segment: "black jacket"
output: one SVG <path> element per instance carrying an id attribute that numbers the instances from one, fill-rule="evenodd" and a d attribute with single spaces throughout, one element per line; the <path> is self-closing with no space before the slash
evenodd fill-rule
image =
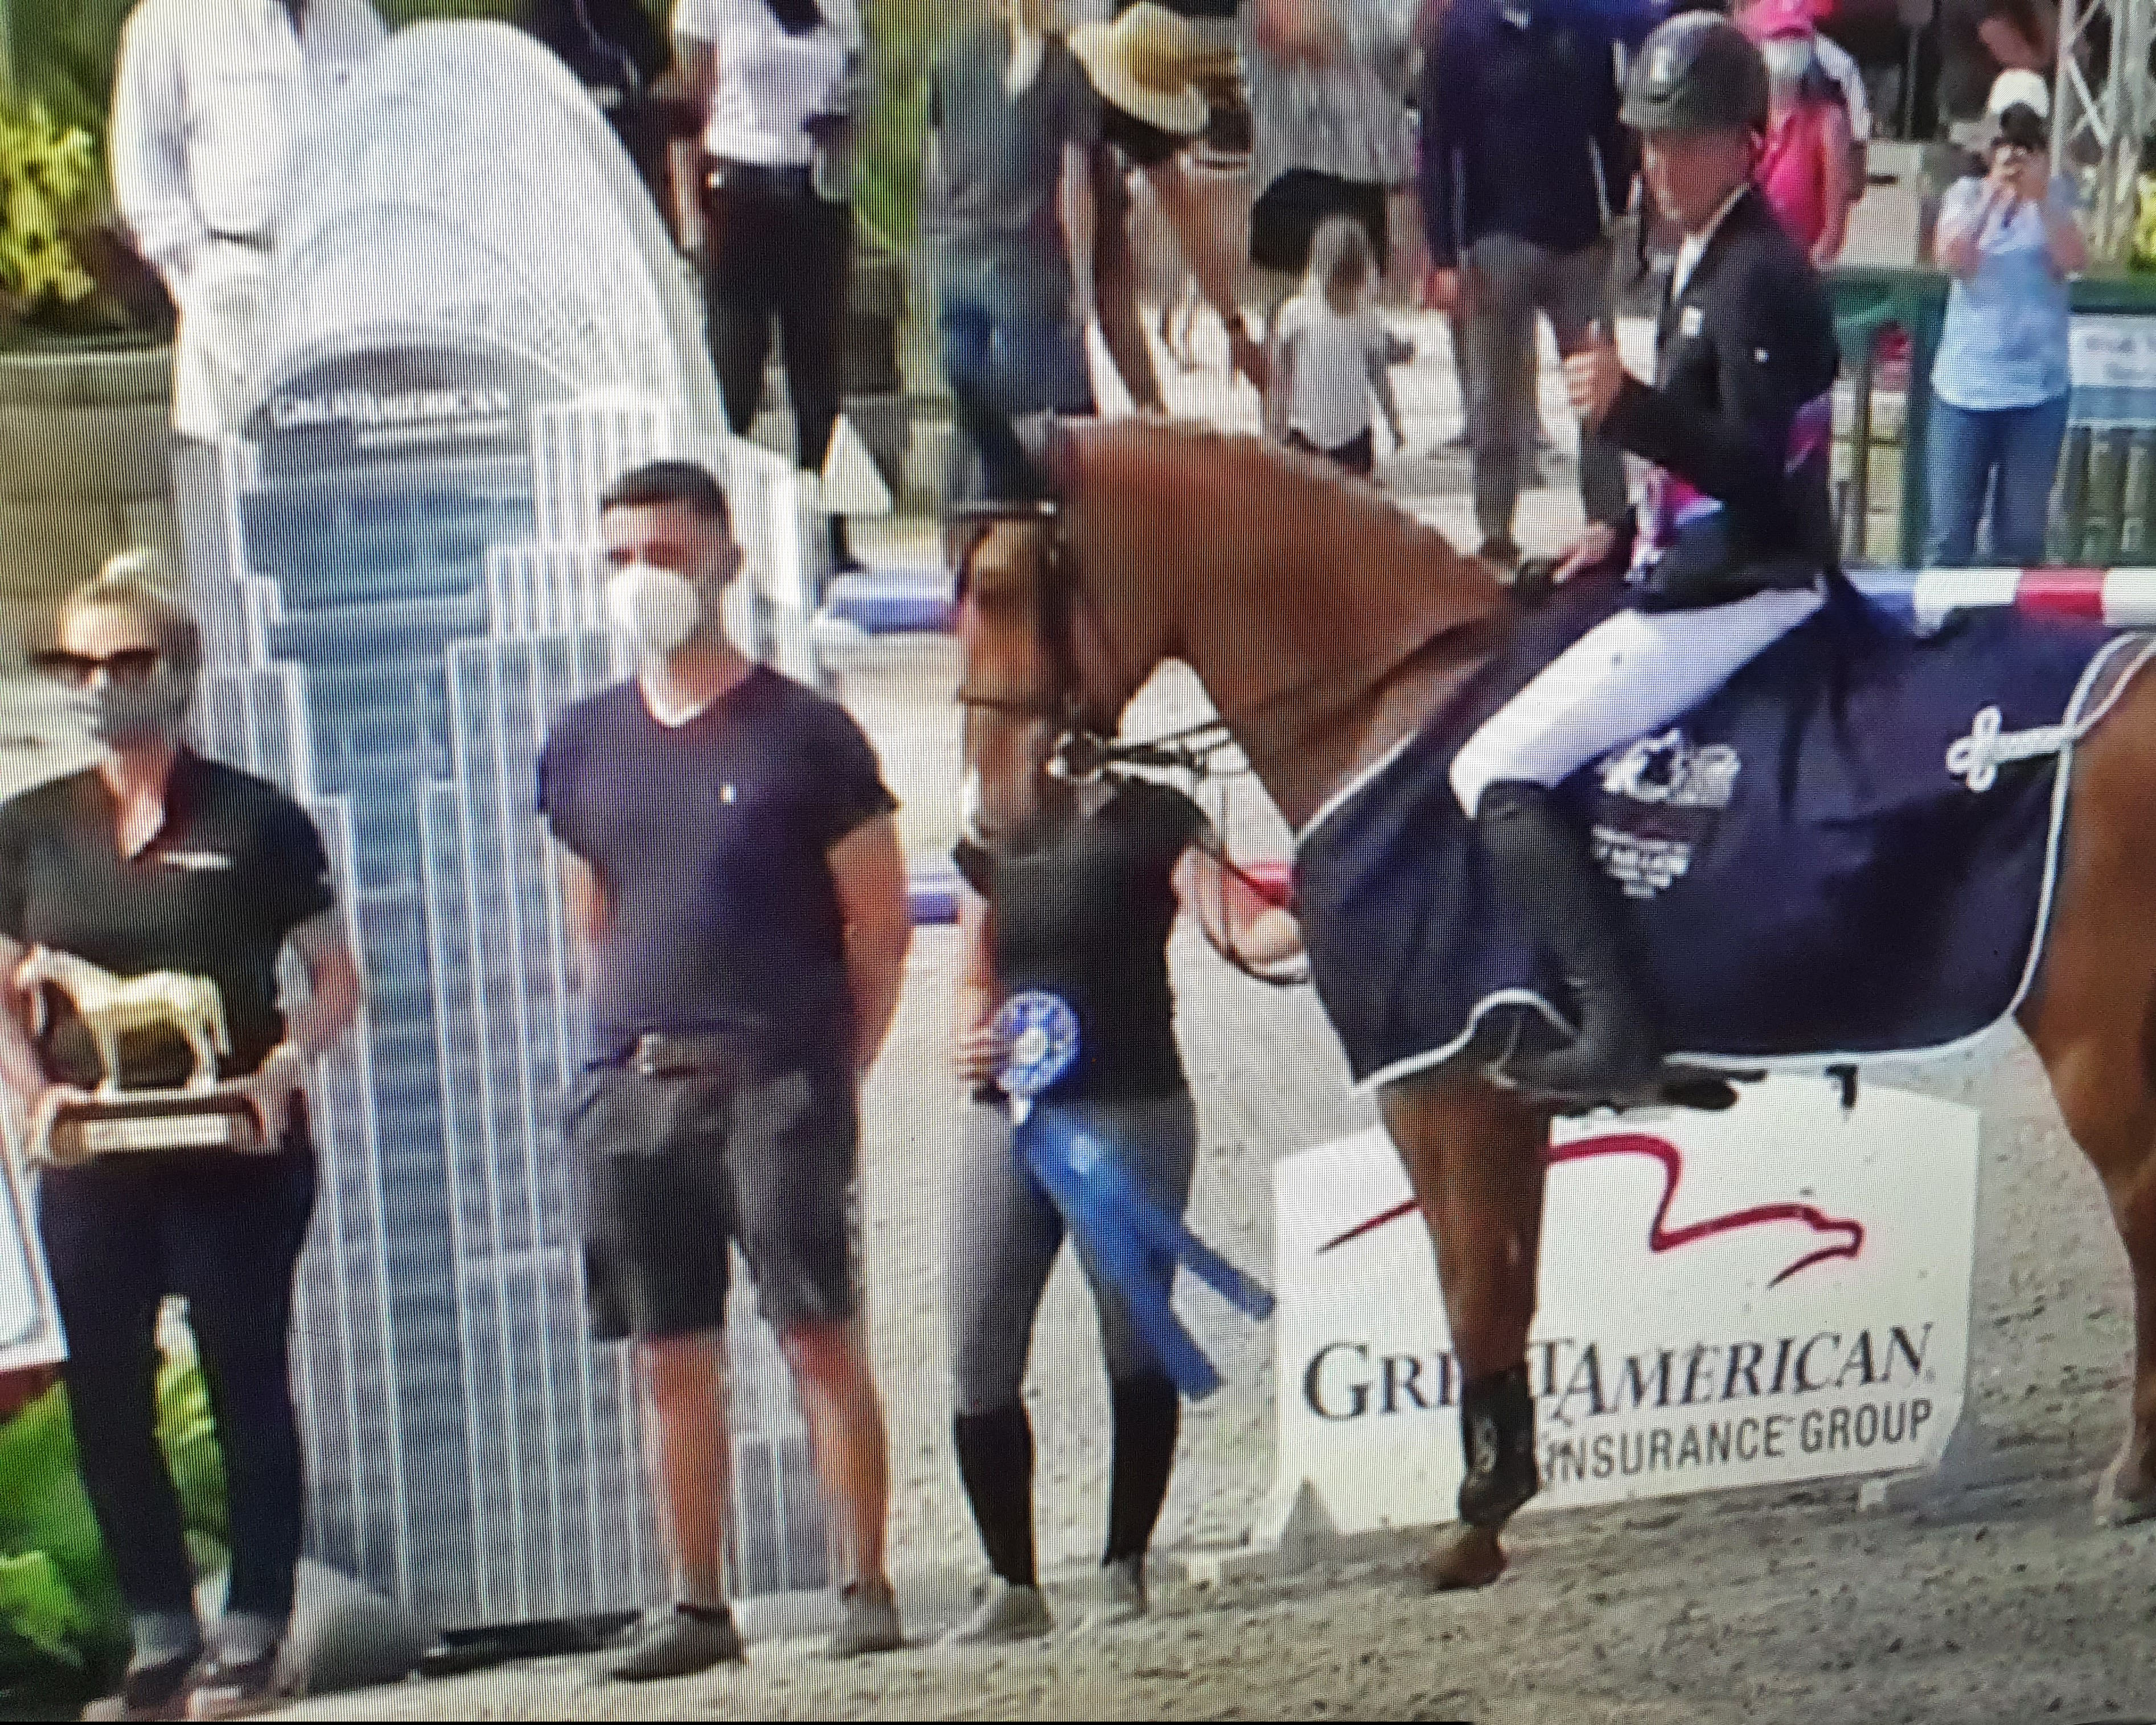
<path id="1" fill-rule="evenodd" d="M 1455 267 L 1466 248 L 1486 234 L 1504 234 L 1563 254 L 1576 251 L 1602 239 L 1609 218 L 1624 208 L 1635 165 L 1630 134 L 1620 125 L 1612 31 L 1593 7 L 1536 3 L 1523 26 L 1507 19 L 1496 0 L 1452 0 L 1426 57 L 1420 87 L 1420 194 L 1428 249 L 1435 264 Z"/>
<path id="2" fill-rule="evenodd" d="M 1839 354 L 1830 300 L 1824 283 L 1756 188 L 1747 189 L 1717 228 L 1680 294 L 1666 298 L 1658 321 L 1656 382 L 1652 388 L 1627 378 L 1601 428 L 1621 448 L 1661 467 L 1723 506 L 1696 543 L 1681 538 L 1648 585 L 1666 603 L 1715 603 L 1768 587 L 1804 584 L 1837 562 L 1829 492 L 1830 439 L 1821 437 L 1809 457 L 1791 469 L 1791 432 L 1802 408 L 1818 415 L 1839 370 Z"/>

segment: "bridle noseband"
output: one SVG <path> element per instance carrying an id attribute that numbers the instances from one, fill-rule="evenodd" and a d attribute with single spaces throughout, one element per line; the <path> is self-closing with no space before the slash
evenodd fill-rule
<path id="1" fill-rule="evenodd" d="M 956 601 L 963 605 L 967 597 L 973 558 L 990 529 L 1003 523 L 1037 522 L 1045 528 L 1040 577 L 1033 583 L 1032 601 L 1036 633 L 1050 660 L 1050 680 L 1045 690 L 1009 690 L 962 685 L 955 697 L 961 706 L 1047 719 L 1059 726 L 1058 753 L 1083 740 L 1104 747 L 1109 739 L 1086 722 L 1081 678 L 1077 665 L 1072 619 L 1076 588 L 1062 526 L 1062 510 L 1053 499 L 973 503 L 952 508 L 947 519 L 953 524 L 971 524 L 975 529 L 959 558 Z"/>

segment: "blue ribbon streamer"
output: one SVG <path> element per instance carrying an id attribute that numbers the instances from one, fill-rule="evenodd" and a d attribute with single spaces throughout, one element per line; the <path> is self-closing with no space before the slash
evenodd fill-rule
<path id="1" fill-rule="evenodd" d="M 1152 1272 L 1162 1259 L 1181 1263 L 1246 1315 L 1259 1321 L 1270 1317 L 1276 1303 L 1270 1291 L 1204 1244 L 1179 1219 L 1142 1194 L 1108 1144 L 1065 1109 L 1040 1102 L 1014 1128 L 1014 1150 L 1101 1271 L 1116 1286 L 1142 1338 L 1183 1395 L 1194 1402 L 1209 1395 L 1220 1386 L 1219 1375 L 1172 1309 L 1168 1291 Z"/>

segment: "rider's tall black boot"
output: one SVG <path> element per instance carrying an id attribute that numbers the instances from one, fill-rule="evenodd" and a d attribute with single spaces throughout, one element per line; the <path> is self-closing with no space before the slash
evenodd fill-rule
<path id="1" fill-rule="evenodd" d="M 1492 1374 L 1466 1383 L 1461 1394 L 1460 1416 L 1465 1472 L 1457 1497 L 1460 1519 L 1470 1527 L 1497 1530 L 1541 1489 L 1537 1458 L 1535 1407 L 1525 1363 L 1504 1373 Z"/>
<path id="2" fill-rule="evenodd" d="M 1544 1055 L 1521 1057 L 1508 1068 L 1512 1077 L 1528 1091 L 1591 1103 L 1638 1096 L 1648 1088 L 1659 1066 L 1659 1051 L 1651 1019 L 1623 949 L 1614 888 L 1593 865 L 1578 834 L 1545 787 L 1528 782 L 1505 780 L 1483 790 L 1476 824 L 1501 892 L 1527 920 L 1540 943 L 1556 957 L 1574 999 L 1579 1024 L 1573 1040 Z"/>

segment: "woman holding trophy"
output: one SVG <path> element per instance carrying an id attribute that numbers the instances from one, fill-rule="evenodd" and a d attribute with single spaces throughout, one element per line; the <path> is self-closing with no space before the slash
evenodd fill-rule
<path id="1" fill-rule="evenodd" d="M 69 596 L 60 609 L 55 646 L 33 661 L 66 686 L 100 758 L 0 804 L 0 968 L 13 1009 L 0 1014 L 0 1077 L 28 1116 L 26 1140 L 44 1158 L 38 1221 L 69 1347 L 64 1371 L 84 1481 L 133 1621 L 133 1655 L 115 1712 L 126 1717 L 230 1717 L 267 1704 L 293 1597 L 302 1524 L 301 1454 L 287 1369 L 293 1282 L 316 1193 L 304 1084 L 310 1064 L 352 1024 L 362 990 L 319 835 L 304 809 L 270 783 L 200 757 L 183 742 L 203 653 L 196 622 L 152 578 L 148 558 L 130 553 Z M 165 1296 L 183 1296 L 212 1396 L 229 1491 L 232 1568 L 224 1616 L 205 1650 L 177 1497 L 154 1435 L 155 1326 Z M 309 996 L 287 1015 L 279 1010 L 275 970 L 288 943 L 308 974 Z M 141 1004 L 169 999 L 168 1022 Z"/>

